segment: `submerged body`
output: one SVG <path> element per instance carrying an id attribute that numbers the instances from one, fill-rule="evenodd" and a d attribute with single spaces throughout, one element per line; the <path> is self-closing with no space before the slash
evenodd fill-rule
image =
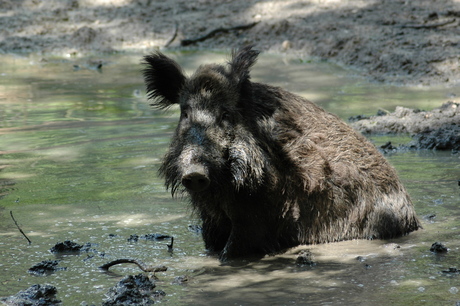
<path id="1" fill-rule="evenodd" d="M 208 250 L 219 253 L 222 259 L 253 255 L 260 255 L 276 253 L 297 245 L 355 239 L 393 238 L 417 230 L 420 226 L 409 196 L 393 168 L 370 142 L 338 118 L 305 99 L 279 88 L 250 81 L 249 70 L 256 60 L 258 53 L 248 46 L 235 53 L 227 66 L 217 65 L 203 65 L 188 79 L 176 63 L 159 52 L 145 58 L 147 66 L 144 74 L 149 96 L 160 109 L 179 103 L 182 116 L 160 170 L 173 194 L 178 191 L 187 192 L 195 209 L 203 221 L 203 239 Z"/>

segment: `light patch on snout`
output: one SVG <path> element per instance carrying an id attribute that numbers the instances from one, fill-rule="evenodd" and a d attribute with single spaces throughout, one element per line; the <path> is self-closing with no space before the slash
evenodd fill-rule
<path id="1" fill-rule="evenodd" d="M 196 145 L 191 145 L 193 146 L 188 146 L 182 150 L 180 157 L 181 164 L 186 165 L 188 165 L 195 161 L 193 160 L 196 160 L 196 156 L 198 156 L 198 146 Z"/>
<path id="2" fill-rule="evenodd" d="M 198 109 L 193 111 L 193 124 L 197 124 L 203 127 L 208 127 L 214 125 L 216 121 L 216 116 L 210 110 L 204 109 Z"/>
<path id="3" fill-rule="evenodd" d="M 199 164 L 203 164 L 201 157 L 203 156 L 204 152 L 203 153 L 204 149 L 203 146 L 199 145 L 189 145 L 185 147 L 181 153 L 180 157 L 180 161 L 182 173 L 186 172 L 186 169 L 190 167 L 192 165 Z"/>

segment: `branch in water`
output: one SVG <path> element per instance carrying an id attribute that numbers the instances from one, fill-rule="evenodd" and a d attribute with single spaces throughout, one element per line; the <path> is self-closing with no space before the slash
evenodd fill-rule
<path id="1" fill-rule="evenodd" d="M 20 232 L 27 240 L 30 246 L 31 242 L 32 243 L 30 239 L 27 237 L 18 224 L 13 215 L 12 211 L 10 211 L 10 215 L 15 224 Z"/>
<path id="2" fill-rule="evenodd" d="M 147 272 L 154 272 L 152 273 L 158 272 L 162 272 L 167 270 L 167 266 L 150 266 L 146 265 L 142 262 L 135 259 L 117 259 L 98 267 L 101 269 L 108 271 L 110 267 L 111 267 L 118 264 L 127 263 L 132 263 L 137 265 L 142 271 Z"/>

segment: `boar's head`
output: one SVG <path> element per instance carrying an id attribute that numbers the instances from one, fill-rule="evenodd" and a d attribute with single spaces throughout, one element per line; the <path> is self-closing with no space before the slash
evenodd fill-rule
<path id="1" fill-rule="evenodd" d="M 191 195 L 205 191 L 214 193 L 226 189 L 237 190 L 244 187 L 254 189 L 263 182 L 266 168 L 266 150 L 260 147 L 261 137 L 260 121 L 267 121 L 270 112 L 268 108 L 261 103 L 256 103 L 253 84 L 250 80 L 249 70 L 256 60 L 259 52 L 254 50 L 249 46 L 232 53 L 232 58 L 227 65 L 203 65 L 190 77 L 186 76 L 179 65 L 173 60 L 158 52 L 144 58 L 145 69 L 144 74 L 148 98 L 153 100 L 153 106 L 163 109 L 176 104 L 180 107 L 180 119 L 170 146 L 160 169 L 160 174 L 165 177 L 166 187 L 171 189 L 173 194 L 178 190 L 187 190 Z"/>

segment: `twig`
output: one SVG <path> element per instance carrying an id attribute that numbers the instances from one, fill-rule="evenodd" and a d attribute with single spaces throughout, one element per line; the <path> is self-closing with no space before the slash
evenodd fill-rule
<path id="1" fill-rule="evenodd" d="M 225 28 L 223 27 L 215 29 L 204 35 L 196 38 L 190 39 L 185 39 L 181 41 L 181 46 L 185 46 L 193 44 L 199 42 L 203 41 L 212 37 L 218 33 L 222 32 L 223 33 L 227 33 L 231 31 L 238 30 L 245 30 L 249 29 L 253 27 L 257 24 L 259 23 L 259 21 L 248 24 Z"/>
<path id="2" fill-rule="evenodd" d="M 441 27 L 455 22 L 456 20 L 455 18 L 453 19 L 442 22 L 430 24 L 426 24 L 412 25 L 409 24 L 405 25 L 401 25 L 401 28 L 406 28 L 423 29 L 427 29 Z"/>
<path id="3" fill-rule="evenodd" d="M 165 45 L 164 47 L 166 48 L 167 47 L 174 41 L 177 36 L 178 30 L 178 24 L 179 23 L 175 22 L 175 26 L 173 35 L 168 41 Z"/>
<path id="4" fill-rule="evenodd" d="M 145 265 L 144 263 L 135 259 L 117 259 L 98 267 L 101 269 L 108 271 L 110 267 L 118 264 L 127 263 L 133 263 L 137 265 L 142 271 L 147 272 L 159 272 L 166 271 L 168 267 L 164 266 L 153 266 L 155 267 Z"/>
<path id="5" fill-rule="evenodd" d="M 172 252 L 173 250 L 174 238 L 175 237 L 171 236 L 171 242 L 168 246 L 167 244 L 168 250 L 168 252 Z"/>
<path id="6" fill-rule="evenodd" d="M 13 215 L 13 213 L 14 212 L 10 211 L 10 215 L 15 224 L 20 232 L 27 240 L 30 246 L 31 242 L 32 243 L 30 239 L 27 237 L 18 224 Z"/>

